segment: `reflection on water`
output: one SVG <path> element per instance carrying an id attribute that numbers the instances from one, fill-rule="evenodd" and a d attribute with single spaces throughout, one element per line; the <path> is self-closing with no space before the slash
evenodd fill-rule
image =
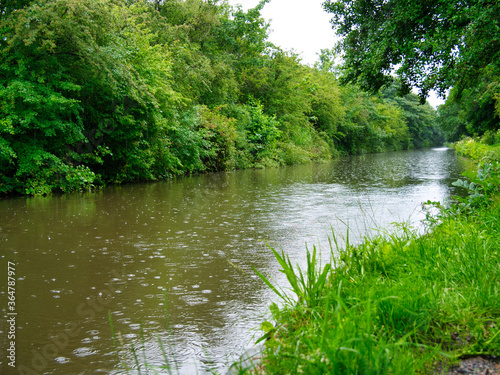
<path id="1" fill-rule="evenodd" d="M 462 169 L 461 162 L 447 148 L 343 158 L 327 163 L 266 170 L 251 170 L 193 176 L 165 182 L 119 186 L 88 194 L 77 194 L 44 198 L 0 199 L 0 218 L 1 278 L 6 279 L 6 260 L 17 261 L 17 364 L 43 374 L 127 373 L 116 365 L 114 346 L 128 345 L 128 365 L 135 366 L 130 345 L 134 344 L 138 356 L 153 365 L 164 365 L 163 349 L 169 357 L 171 365 L 182 373 L 208 373 L 214 370 L 221 372 L 252 342 L 253 330 L 262 320 L 272 295 L 251 270 L 252 265 L 285 284 L 265 243 L 284 248 L 293 260 L 302 263 L 305 257 L 305 243 L 318 245 L 328 252 L 327 239 L 331 227 L 342 234 L 349 225 L 351 240 L 357 241 L 375 226 L 387 226 L 393 221 L 406 220 L 415 225 L 424 217 L 420 211 L 421 203 L 429 199 L 444 201 L 453 191 L 451 185 Z M 1 348 L 6 348 L 6 318 L 0 324 L 2 337 Z M 117 340 L 114 344 L 107 312 L 112 318 Z M 8 373 L 9 369 L 3 364 L 0 373 Z M 6 295 L 6 284 L 2 282 L 2 295 Z"/>

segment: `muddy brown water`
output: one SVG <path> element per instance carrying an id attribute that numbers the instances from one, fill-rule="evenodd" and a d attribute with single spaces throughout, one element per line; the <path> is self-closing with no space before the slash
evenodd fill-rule
<path id="1" fill-rule="evenodd" d="M 156 373 L 202 374 L 216 372 L 223 373 L 242 352 L 252 345 L 259 333 L 256 329 L 267 315 L 267 307 L 275 297 L 254 274 L 252 266 L 271 276 L 281 285 L 287 286 L 267 244 L 286 250 L 293 262 L 304 264 L 306 247 L 318 246 L 325 261 L 329 256 L 328 236 L 333 228 L 340 238 L 349 231 L 350 242 L 358 242 L 364 236 L 403 220 L 417 228 L 422 228 L 421 203 L 429 199 L 444 201 L 456 192 L 450 184 L 459 177 L 465 162 L 448 149 L 441 148 L 340 158 L 328 163 L 262 170 L 250 170 L 199 175 L 162 182 L 111 187 L 91 193 L 46 197 L 0 199 L 0 281 L 2 319 L 0 323 L 1 339 L 0 373 L 63 374 L 116 374 L 139 373 Z M 7 270 L 9 260 L 15 263 L 15 350 L 17 371 L 8 366 L 7 352 L 9 341 Z M 145 361 L 153 368 L 146 372 Z"/>

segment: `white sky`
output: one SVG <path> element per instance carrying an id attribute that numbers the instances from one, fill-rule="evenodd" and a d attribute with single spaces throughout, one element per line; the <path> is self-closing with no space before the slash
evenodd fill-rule
<path id="1" fill-rule="evenodd" d="M 330 23 L 331 15 L 325 12 L 322 7 L 323 0 L 271 0 L 262 11 L 263 18 L 271 21 L 271 32 L 269 37 L 271 42 L 285 50 L 292 50 L 300 55 L 303 64 L 313 65 L 318 59 L 318 55 L 321 49 L 332 48 L 335 43 L 335 34 L 331 27 Z M 234 5 L 241 4 L 244 10 L 255 7 L 259 2 L 259 0 L 228 0 L 229 4 Z M 428 99 L 429 103 L 435 107 L 443 103 L 442 99 L 438 99 L 432 91 Z"/>
<path id="2" fill-rule="evenodd" d="M 335 34 L 332 29 L 329 21 L 331 17 L 328 13 L 324 12 L 321 5 L 324 0 L 272 0 L 264 6 L 262 13 L 263 18 L 271 21 L 271 26 L 270 41 L 285 50 L 293 50 L 300 55 L 304 64 L 313 65 L 318 58 L 317 54 L 324 48 L 333 48 L 335 41 Z M 255 7 L 259 2 L 259 0 L 228 0 L 231 5 L 241 4 L 244 10 Z"/>

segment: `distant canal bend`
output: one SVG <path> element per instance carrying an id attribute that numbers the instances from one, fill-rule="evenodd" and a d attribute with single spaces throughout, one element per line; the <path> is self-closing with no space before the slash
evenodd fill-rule
<path id="1" fill-rule="evenodd" d="M 353 242 L 377 227 L 389 226 L 394 221 L 410 221 L 415 227 L 423 217 L 420 204 L 428 199 L 444 201 L 455 192 L 451 184 L 462 172 L 465 163 L 450 150 L 442 148 L 341 158 L 325 164 L 311 164 L 277 169 L 240 171 L 193 176 L 162 182 L 111 187 L 94 193 L 38 198 L 0 199 L 0 220 L 1 278 L 6 280 L 7 260 L 16 262 L 17 364 L 40 374 L 122 374 L 129 373 L 117 365 L 114 346 L 122 347 L 121 360 L 134 369 L 133 345 L 140 363 L 145 355 L 151 366 L 164 365 L 162 350 L 166 352 L 174 373 L 186 374 L 222 372 L 252 343 L 252 337 L 266 313 L 272 294 L 250 269 L 253 265 L 285 285 L 266 243 L 287 251 L 294 262 L 304 262 L 306 246 L 318 245 L 322 251 L 329 252 L 327 237 L 332 229 L 344 234 L 348 224 Z M 0 348 L 6 348 L 6 306 L 4 302 Z M 114 344 L 107 312 L 112 318 L 116 340 Z M 3 302 L 8 291 L 3 281 L 0 285 Z M 9 373 L 4 360 L 0 373 Z"/>

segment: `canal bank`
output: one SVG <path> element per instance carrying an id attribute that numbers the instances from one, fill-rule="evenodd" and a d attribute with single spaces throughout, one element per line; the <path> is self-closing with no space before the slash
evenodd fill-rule
<path id="1" fill-rule="evenodd" d="M 265 346 L 262 373 L 302 373 L 327 374 L 392 373 L 398 374 L 431 373 L 449 374 L 464 373 L 498 373 L 500 349 L 500 301 L 498 297 L 500 281 L 500 210 L 499 185 L 500 171 L 498 161 L 487 160 L 492 163 L 480 164 L 475 173 L 468 173 L 469 179 L 456 185 L 468 187 L 470 195 L 459 199 L 457 203 L 447 208 L 428 202 L 435 207 L 440 207 L 441 213 L 437 220 L 432 220 L 430 231 L 423 236 L 403 224 L 398 231 L 368 238 L 359 245 L 333 249 L 341 256 L 331 258 L 331 269 L 316 267 L 312 261 L 302 272 L 288 262 L 285 254 L 276 253 L 277 260 L 290 282 L 296 298 L 283 301 L 284 307 L 272 306 L 273 319 L 261 324 Z M 301 275 L 307 275 L 307 282 Z"/>

